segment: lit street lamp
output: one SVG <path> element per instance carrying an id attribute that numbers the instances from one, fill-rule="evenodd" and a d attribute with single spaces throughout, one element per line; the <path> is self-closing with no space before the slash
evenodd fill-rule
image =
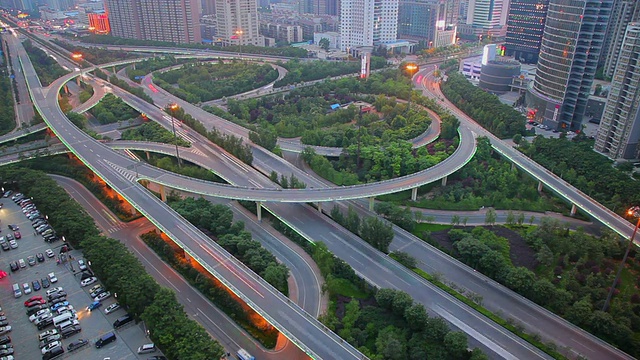
<path id="1" fill-rule="evenodd" d="M 624 266 L 631 248 L 633 245 L 636 234 L 640 225 L 640 206 L 634 206 L 627 211 L 627 215 L 638 218 L 637 222 L 622 260 L 617 271 L 616 276 L 607 296 L 605 303 L 603 307 L 602 311 L 607 311 L 612 297 Z"/>
<path id="2" fill-rule="evenodd" d="M 175 110 L 177 110 L 179 106 L 174 103 L 169 105 L 169 111 L 171 114 L 171 120 L 172 128 L 174 136 L 174 142 L 176 151 L 176 155 L 178 163 L 178 166 L 181 167 L 181 160 L 179 155 L 178 144 L 178 140 L 175 128 L 175 118 L 174 114 Z"/>
<path id="3" fill-rule="evenodd" d="M 413 77 L 415 73 L 419 70 L 419 66 L 415 63 L 409 63 L 405 65 L 405 69 L 409 75 L 411 81 L 413 81 Z M 410 110 L 411 105 L 411 101 L 413 90 L 410 90 L 408 101 L 407 112 Z"/>
<path id="4" fill-rule="evenodd" d="M 73 53 L 71 56 L 73 59 L 79 62 L 80 61 L 83 59 L 83 54 L 79 53 Z"/>

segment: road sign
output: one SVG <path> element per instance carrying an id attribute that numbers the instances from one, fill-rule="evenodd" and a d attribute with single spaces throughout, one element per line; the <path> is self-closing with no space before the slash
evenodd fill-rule
<path id="1" fill-rule="evenodd" d="M 144 78 L 144 76 L 135 76 L 134 79 L 136 80 L 140 80 Z"/>

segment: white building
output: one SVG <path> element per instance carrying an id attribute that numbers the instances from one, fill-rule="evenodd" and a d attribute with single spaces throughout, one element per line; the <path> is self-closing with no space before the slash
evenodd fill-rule
<path id="1" fill-rule="evenodd" d="M 341 43 L 340 38 L 340 34 L 336 32 L 327 32 L 323 33 L 314 33 L 314 44 L 319 45 L 321 39 L 326 38 L 329 42 L 329 49 L 339 49 Z"/>
<path id="2" fill-rule="evenodd" d="M 490 34 L 500 36 L 503 31 L 506 35 L 506 23 L 510 0 L 470 0 L 468 4 L 468 9 L 466 23 L 469 26 L 473 28 L 474 33 L 481 34 Z"/>
<path id="3" fill-rule="evenodd" d="M 217 38 L 225 45 L 249 45 L 264 46 L 264 37 L 259 34 L 259 24 L 257 10 L 257 0 L 221 0 L 215 2 L 217 25 Z"/>
<path id="4" fill-rule="evenodd" d="M 364 46 L 377 46 L 389 42 L 395 41 L 397 37 L 398 17 L 398 8 L 399 4 L 398 0 L 343 0 L 341 3 L 340 16 L 341 22 L 340 26 L 341 50 L 344 51 Z"/>

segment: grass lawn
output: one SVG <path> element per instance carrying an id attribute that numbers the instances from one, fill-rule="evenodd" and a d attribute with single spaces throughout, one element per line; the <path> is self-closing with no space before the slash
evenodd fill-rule
<path id="1" fill-rule="evenodd" d="M 335 278 L 327 280 L 327 284 L 329 292 L 333 294 L 360 299 L 365 299 L 371 296 L 370 295 L 358 289 L 355 285 L 351 283 L 347 280 L 339 278 Z"/>

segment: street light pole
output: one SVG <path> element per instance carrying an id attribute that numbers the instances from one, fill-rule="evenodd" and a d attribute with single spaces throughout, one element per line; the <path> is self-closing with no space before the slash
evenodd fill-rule
<path id="1" fill-rule="evenodd" d="M 617 284 L 619 280 L 630 250 L 633 245 L 636 234 L 640 225 L 640 206 L 634 206 L 628 210 L 627 214 L 638 218 L 637 222 L 622 260 L 617 271 L 616 276 L 607 296 L 605 303 L 603 307 L 602 311 L 607 311 Z"/>
<path id="2" fill-rule="evenodd" d="M 176 155 L 178 163 L 178 166 L 181 167 L 181 158 L 180 160 L 178 145 L 177 140 L 178 140 L 175 128 L 175 122 L 174 111 L 178 108 L 178 104 L 170 104 L 169 108 L 171 115 L 171 120 L 172 128 L 174 136 L 174 142 L 176 151 Z"/>

